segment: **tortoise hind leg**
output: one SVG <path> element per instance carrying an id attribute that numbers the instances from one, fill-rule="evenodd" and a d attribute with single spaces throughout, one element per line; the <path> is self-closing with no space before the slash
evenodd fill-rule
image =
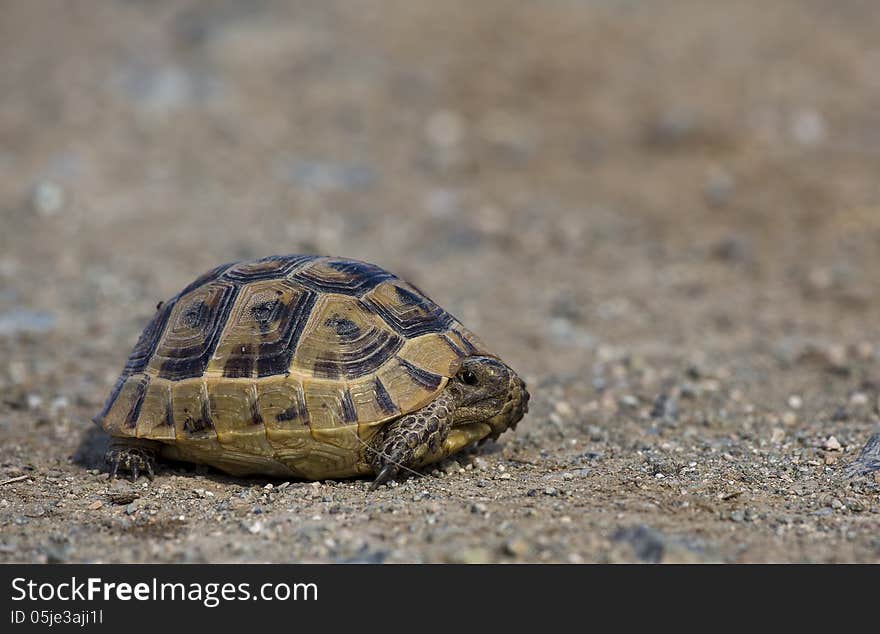
<path id="1" fill-rule="evenodd" d="M 416 412 L 402 417 L 390 423 L 374 437 L 368 458 L 377 476 L 371 486 L 373 490 L 395 477 L 402 470 L 409 470 L 422 464 L 425 458 L 440 451 L 452 425 L 454 408 L 451 396 L 443 394 L 434 401 Z"/>
<path id="2" fill-rule="evenodd" d="M 128 471 L 132 477 L 132 481 L 136 481 L 141 472 L 145 473 L 150 480 L 154 475 L 154 467 L 159 450 L 160 443 L 155 441 L 133 438 L 112 437 L 104 458 L 110 469 L 108 479 L 115 478 L 120 468 L 124 471 Z"/>

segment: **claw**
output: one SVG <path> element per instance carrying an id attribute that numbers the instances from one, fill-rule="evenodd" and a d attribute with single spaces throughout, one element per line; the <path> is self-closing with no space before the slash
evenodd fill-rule
<path id="1" fill-rule="evenodd" d="M 383 484 L 392 479 L 397 473 L 399 469 L 394 463 L 389 463 L 384 465 L 371 485 L 370 490 L 373 491 Z"/>
<path id="2" fill-rule="evenodd" d="M 136 482 L 141 474 L 146 475 L 152 481 L 154 474 L 153 464 L 154 454 L 148 447 L 136 446 L 127 446 L 121 443 L 119 447 L 111 447 L 105 455 L 105 461 L 110 466 L 108 480 L 116 478 L 120 470 L 128 471 L 132 482 Z"/>

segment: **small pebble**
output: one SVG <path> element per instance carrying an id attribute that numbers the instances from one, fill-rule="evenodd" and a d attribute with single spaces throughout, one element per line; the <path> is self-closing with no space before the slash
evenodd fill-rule
<path id="1" fill-rule="evenodd" d="M 856 406 L 864 406 L 868 404 L 869 400 L 868 396 L 863 392 L 854 392 L 850 397 L 850 401 L 851 405 Z"/>
<path id="2" fill-rule="evenodd" d="M 630 408 L 634 408 L 638 406 L 639 402 L 638 398 L 633 395 L 625 395 L 619 398 L 620 405 Z"/>
<path id="3" fill-rule="evenodd" d="M 734 190 L 735 182 L 732 176 L 727 170 L 717 168 L 710 171 L 706 182 L 703 188 L 703 192 L 706 202 L 713 207 L 722 207 L 728 202 Z"/>
<path id="4" fill-rule="evenodd" d="M 455 460 L 445 461 L 442 467 L 443 473 L 449 474 L 458 473 L 461 469 L 461 465 Z"/>
<path id="5" fill-rule="evenodd" d="M 798 143 L 804 146 L 815 146 L 820 144 L 825 140 L 826 134 L 826 125 L 823 117 L 821 113 L 814 109 L 808 108 L 802 108 L 793 114 L 790 121 L 790 133 L 793 139 Z"/>
<path id="6" fill-rule="evenodd" d="M 31 205 L 33 210 L 39 215 L 46 217 L 55 215 L 62 209 L 64 202 L 64 190 L 57 184 L 49 180 L 39 182 L 34 188 L 31 198 Z"/>
<path id="7" fill-rule="evenodd" d="M 446 110 L 440 110 L 430 115 L 426 123 L 425 130 L 426 136 L 433 144 L 443 147 L 450 147 L 459 144 L 463 136 L 463 122 L 461 118 L 457 113 Z"/>
<path id="8" fill-rule="evenodd" d="M 51 401 L 50 406 L 50 410 L 54 415 L 61 411 L 66 410 L 69 406 L 69 400 L 64 396 L 58 396 Z"/>
<path id="9" fill-rule="evenodd" d="M 112 492 L 108 494 L 108 498 L 114 505 L 126 505 L 130 504 L 139 497 L 138 493 L 132 490 L 124 490 L 122 491 Z"/>
<path id="10" fill-rule="evenodd" d="M 516 557 L 524 557 L 530 552 L 531 548 L 529 544 L 525 539 L 518 537 L 508 540 L 504 545 L 504 552 L 509 555 Z"/>
<path id="11" fill-rule="evenodd" d="M 822 448 L 828 451 L 841 451 L 842 447 L 841 443 L 832 435 L 827 438 L 823 443 Z"/>
<path id="12" fill-rule="evenodd" d="M 479 470 L 484 471 L 489 469 L 489 464 L 484 458 L 480 457 L 474 457 L 472 465 L 473 464 L 474 468 Z"/>
<path id="13" fill-rule="evenodd" d="M 554 407 L 556 413 L 563 417 L 572 417 L 575 413 L 573 408 L 568 402 L 564 401 L 558 401 Z"/>
<path id="14" fill-rule="evenodd" d="M 454 557 L 458 563 L 471 564 L 481 564 L 488 563 L 491 559 L 490 552 L 485 548 L 481 548 L 466 548 Z"/>

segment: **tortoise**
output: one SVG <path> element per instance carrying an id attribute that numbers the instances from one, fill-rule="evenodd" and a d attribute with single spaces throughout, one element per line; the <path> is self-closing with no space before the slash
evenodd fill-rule
<path id="1" fill-rule="evenodd" d="M 456 319 L 411 284 L 377 266 L 346 258 L 304 255 L 285 255 L 223 264 L 202 275 L 169 300 L 161 303 L 140 336 L 102 409 L 93 420 L 112 436 L 106 456 L 112 479 L 120 470 L 152 477 L 156 457 L 206 464 L 235 476 L 260 475 L 318 480 L 375 474 L 374 488 L 396 477 L 401 470 L 410 471 L 445 458 L 476 442 L 496 437 L 517 424 L 527 411 L 529 395 L 523 380 Z"/>

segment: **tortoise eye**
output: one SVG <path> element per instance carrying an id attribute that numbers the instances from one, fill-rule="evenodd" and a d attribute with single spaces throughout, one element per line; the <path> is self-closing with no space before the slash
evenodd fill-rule
<path id="1" fill-rule="evenodd" d="M 461 381 L 467 385 L 476 385 L 478 381 L 476 374 L 469 370 L 465 370 L 461 375 Z"/>

